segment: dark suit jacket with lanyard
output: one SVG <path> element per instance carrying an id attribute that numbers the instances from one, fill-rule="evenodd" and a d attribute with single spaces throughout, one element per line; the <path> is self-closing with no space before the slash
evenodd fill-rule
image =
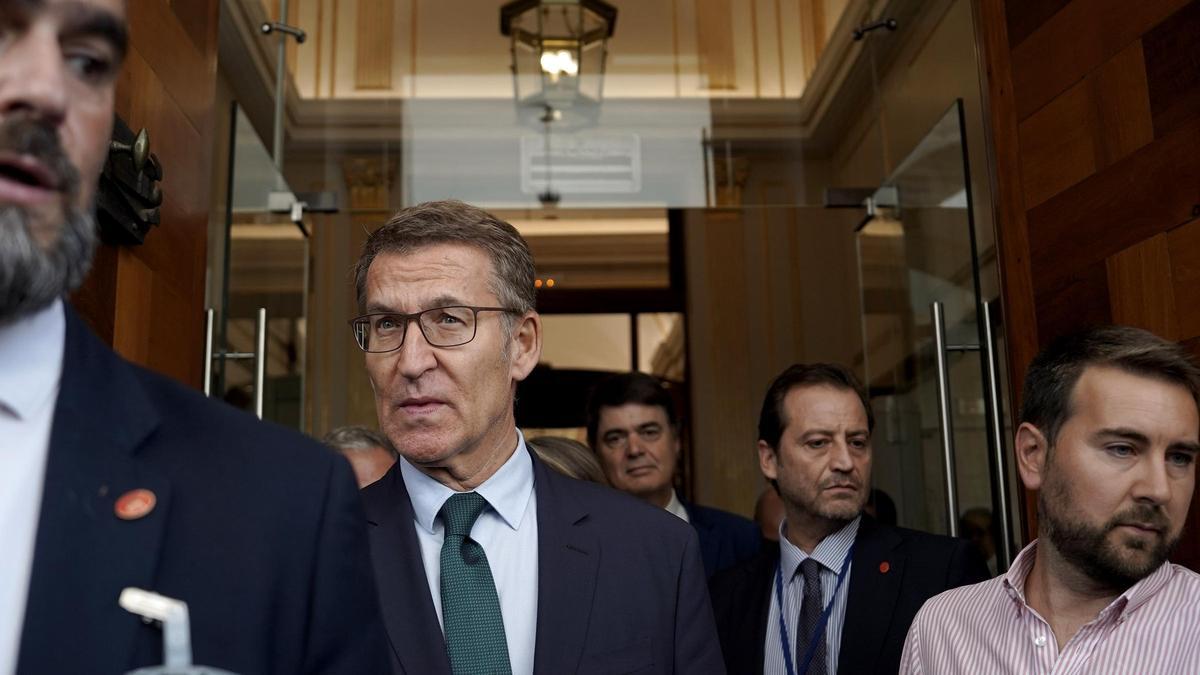
<path id="1" fill-rule="evenodd" d="M 121 590 L 132 585 L 188 602 L 194 662 L 242 674 L 374 673 L 387 668 L 387 649 L 373 584 L 361 505 L 348 464 L 333 452 L 296 433 L 271 425 L 122 360 L 100 342 L 68 306 L 64 368 L 54 415 L 17 673 L 35 675 L 78 673 L 105 675 L 162 663 L 162 631 L 117 605 Z M 138 488 L 153 491 L 157 504 L 142 518 L 121 521 L 114 513 L 115 503 L 124 493 Z"/>
<path id="2" fill-rule="evenodd" d="M 987 568 L 964 540 L 881 525 L 864 513 L 854 547 L 838 664 L 838 674 L 861 675 L 872 673 L 893 675 L 897 672 L 909 626 L 922 604 L 930 597 L 948 589 L 987 579 Z M 779 544 L 766 545 L 757 557 L 716 576 L 710 585 L 725 663 L 730 674 L 762 673 L 766 634 L 776 629 L 767 625 L 779 553 Z"/>
<path id="3" fill-rule="evenodd" d="M 571 479 L 554 472 L 533 456 L 538 535 L 538 590 L 534 673 L 549 675 L 576 673 L 684 673 L 724 673 L 695 532 L 674 515 L 606 487 Z M 398 464 L 384 478 L 362 490 L 385 622 L 393 651 L 393 672 L 411 675 L 449 675 L 451 669 L 420 554 L 412 507 Z"/>

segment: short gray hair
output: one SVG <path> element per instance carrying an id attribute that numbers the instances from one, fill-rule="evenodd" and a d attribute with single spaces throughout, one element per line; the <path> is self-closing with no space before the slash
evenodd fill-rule
<path id="1" fill-rule="evenodd" d="M 481 209 L 456 200 L 427 202 L 402 209 L 368 237 L 355 268 L 356 297 L 360 309 L 364 308 L 366 300 L 366 282 L 369 268 L 379 253 L 406 254 L 427 246 L 449 243 L 460 243 L 476 247 L 487 254 L 492 263 L 492 278 L 488 284 L 503 306 L 522 314 L 535 308 L 536 291 L 534 285 L 535 269 L 532 256 L 526 242 L 512 225 Z"/>
<path id="2" fill-rule="evenodd" d="M 377 431 L 361 426 L 344 426 L 333 429 L 323 437 L 322 442 L 334 449 L 342 452 L 368 450 L 378 447 L 386 451 L 394 457 L 398 455 L 397 451 L 388 439 Z"/>

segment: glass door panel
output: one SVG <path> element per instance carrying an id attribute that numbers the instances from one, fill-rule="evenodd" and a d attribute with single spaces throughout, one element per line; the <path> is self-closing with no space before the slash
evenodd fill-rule
<path id="1" fill-rule="evenodd" d="M 232 113 L 231 176 L 224 245 L 211 272 L 219 276 L 220 308 L 213 311 L 211 394 L 233 405 L 291 428 L 303 429 L 303 359 L 306 338 L 305 301 L 309 252 L 305 231 L 293 218 L 290 208 L 295 199 L 249 120 L 239 108 Z"/>
<path id="2" fill-rule="evenodd" d="M 868 201 L 868 216 L 858 234 L 859 266 L 863 284 L 865 369 L 877 410 L 875 485 L 895 499 L 902 525 L 972 538 L 985 558 L 1010 559 L 999 543 L 1003 523 L 992 514 L 1007 513 L 1008 497 L 1000 453 L 1005 443 L 995 424 L 999 388 L 987 360 L 994 358 L 982 318 L 985 312 L 981 297 L 961 102 L 956 102 L 916 146 Z"/>

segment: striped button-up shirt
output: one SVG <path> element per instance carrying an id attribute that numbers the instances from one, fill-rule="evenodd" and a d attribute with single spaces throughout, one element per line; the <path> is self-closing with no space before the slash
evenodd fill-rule
<path id="1" fill-rule="evenodd" d="M 785 535 L 787 526 L 786 520 L 780 527 L 780 548 L 783 583 L 783 613 L 793 661 L 793 669 L 798 672 L 798 665 L 803 659 L 808 646 L 803 637 L 797 635 L 799 618 L 804 590 L 804 580 L 798 569 L 802 562 L 811 557 L 819 562 L 823 604 L 828 604 L 833 596 L 833 605 L 825 630 L 827 674 L 812 673 L 811 675 L 836 675 L 848 591 L 852 569 L 848 570 L 841 587 L 837 588 L 837 578 L 847 555 L 856 538 L 861 518 L 857 517 L 841 529 L 825 538 L 815 547 L 811 556 L 788 541 Z M 786 669 L 779 624 L 781 614 L 776 587 L 773 581 L 764 650 L 764 675 L 785 675 Z"/>
<path id="2" fill-rule="evenodd" d="M 1163 674 L 1200 673 L 1200 575 L 1168 562 L 1121 594 L 1071 638 L 1060 652 L 1050 625 L 1026 602 L 1025 581 L 1033 566 L 1037 541 L 1024 549 L 1004 576 L 942 593 L 926 602 L 910 627 L 901 663 L 901 673 L 1009 673 L 1066 675 L 1085 674 Z"/>

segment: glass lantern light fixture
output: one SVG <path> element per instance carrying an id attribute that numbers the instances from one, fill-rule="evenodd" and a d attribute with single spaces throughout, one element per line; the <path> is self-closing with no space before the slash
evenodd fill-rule
<path id="1" fill-rule="evenodd" d="M 602 95 L 608 39 L 613 35 L 618 9 L 603 0 L 514 0 L 501 6 L 501 33 L 510 38 L 514 94 L 518 104 L 541 108 L 547 106 L 560 110 L 581 103 L 598 103 Z"/>

